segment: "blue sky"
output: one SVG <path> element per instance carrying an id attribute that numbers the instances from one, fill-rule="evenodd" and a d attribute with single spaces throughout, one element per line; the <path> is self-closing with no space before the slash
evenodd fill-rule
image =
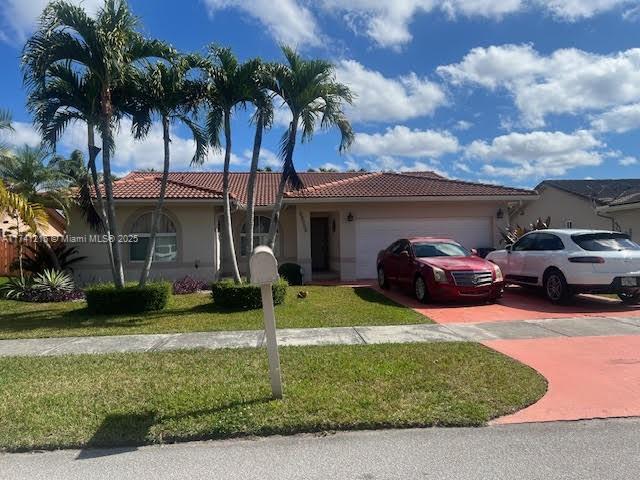
<path id="1" fill-rule="evenodd" d="M 637 147 L 640 124 L 640 52 L 637 32 L 640 25 L 640 0 L 445 0 L 360 0 L 346 1 L 264 0 L 184 0 L 179 2 L 129 1 L 146 34 L 169 41 L 181 51 L 203 51 L 210 42 L 232 47 L 241 60 L 259 56 L 266 60 L 280 60 L 279 42 L 295 45 L 304 56 L 330 58 L 335 64 L 338 79 L 351 86 L 357 97 L 354 106 L 347 110 L 357 136 L 353 146 L 345 156 L 337 153 L 338 138 L 335 132 L 319 132 L 310 143 L 298 146 L 294 160 L 299 170 L 322 166 L 376 170 L 435 170 L 453 178 L 530 187 L 545 178 L 612 178 L 640 176 L 640 154 Z M 39 142 L 24 107 L 25 97 L 18 65 L 20 49 L 45 1 L 0 0 L 0 105 L 13 111 L 17 131 L 8 140 L 16 144 Z M 120 174 L 137 168 L 162 167 L 160 131 L 156 128 L 145 142 L 133 142 L 124 123 L 119 134 L 115 165 Z M 234 170 L 246 170 L 253 134 L 246 112 L 239 111 L 234 120 Z M 176 124 L 172 146 L 174 171 L 188 169 L 193 147 L 185 131 Z M 284 109 L 264 141 L 263 165 L 277 165 L 277 144 L 288 118 Z M 59 149 L 86 148 L 83 127 L 71 127 Z M 221 155 L 212 153 L 204 169 L 220 169 Z M 94 11 L 100 0 L 84 0 L 87 10 Z"/>

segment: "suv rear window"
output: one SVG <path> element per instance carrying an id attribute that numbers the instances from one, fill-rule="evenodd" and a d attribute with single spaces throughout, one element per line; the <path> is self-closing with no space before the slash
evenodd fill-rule
<path id="1" fill-rule="evenodd" d="M 640 246 L 631 240 L 628 235 L 621 233 L 594 233 L 592 234 L 586 234 L 572 235 L 572 240 L 583 249 L 589 251 L 609 251 L 632 250 L 640 250 Z"/>

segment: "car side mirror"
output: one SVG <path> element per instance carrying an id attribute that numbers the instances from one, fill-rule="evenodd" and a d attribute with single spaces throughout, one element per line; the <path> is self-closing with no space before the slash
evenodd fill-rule
<path id="1" fill-rule="evenodd" d="M 478 252 L 477 249 L 473 248 L 470 251 L 472 256 L 478 256 Z"/>

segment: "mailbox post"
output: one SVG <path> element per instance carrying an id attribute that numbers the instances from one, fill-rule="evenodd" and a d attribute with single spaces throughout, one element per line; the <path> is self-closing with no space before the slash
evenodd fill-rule
<path id="1" fill-rule="evenodd" d="M 260 286 L 263 309 L 266 343 L 267 347 L 270 379 L 273 397 L 277 399 L 281 399 L 283 395 L 279 356 L 276 335 L 276 329 L 274 307 L 272 293 L 272 284 L 279 279 L 276 259 L 271 249 L 266 246 L 258 246 L 254 250 L 250 260 L 250 266 L 252 281 Z"/>

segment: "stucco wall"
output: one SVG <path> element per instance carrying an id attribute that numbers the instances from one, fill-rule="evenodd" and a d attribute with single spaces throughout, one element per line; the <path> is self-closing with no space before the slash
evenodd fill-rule
<path id="1" fill-rule="evenodd" d="M 214 258 L 215 252 L 214 243 L 215 213 L 213 205 L 200 203 L 186 204 L 168 203 L 165 209 L 168 216 L 175 222 L 177 233 L 178 259 L 174 262 L 153 262 L 151 273 L 151 278 L 174 280 L 189 275 L 193 277 L 209 281 L 215 277 Z M 90 234 L 78 211 L 74 210 L 71 215 L 71 221 L 68 229 L 69 243 L 78 247 L 79 254 L 88 257 L 74 267 L 74 274 L 77 282 L 81 285 L 112 280 L 111 272 L 108 266 L 107 248 L 105 244 L 81 242 Z M 128 233 L 133 222 L 139 215 L 154 210 L 152 205 L 121 204 L 117 206 L 117 217 L 120 234 Z M 129 246 L 122 243 L 122 254 L 124 259 L 125 275 L 127 280 L 136 281 L 140 275 L 142 263 L 129 261 Z"/>
<path id="2" fill-rule="evenodd" d="M 508 224 L 506 203 L 493 201 L 435 202 L 390 202 L 329 204 L 325 203 L 297 205 L 297 227 L 298 263 L 302 265 L 308 281 L 311 270 L 311 252 L 309 228 L 311 212 L 331 212 L 332 218 L 336 218 L 336 234 L 338 249 L 337 253 L 339 260 L 335 264 L 342 280 L 352 280 L 356 278 L 356 222 L 347 220 L 349 213 L 353 215 L 354 219 L 397 218 L 440 218 L 463 217 L 486 217 L 491 219 L 492 224 L 494 247 L 499 247 L 501 238 L 497 227 L 504 227 Z M 496 214 L 500 207 L 505 214 L 502 219 L 497 219 Z"/>
<path id="3" fill-rule="evenodd" d="M 609 213 L 606 215 L 613 217 L 619 226 L 621 231 L 630 234 L 633 240 L 640 243 L 640 209 L 630 209 L 628 210 L 623 210 Z"/>
<path id="4" fill-rule="evenodd" d="M 551 228 L 567 228 L 567 222 L 571 221 L 572 228 L 589 228 L 610 230 L 612 226 L 611 221 L 597 215 L 590 200 L 552 187 L 547 187 L 540 190 L 540 198 L 526 205 L 522 211 L 522 215 L 517 214 L 511 219 L 512 223 L 525 227 L 534 222 L 539 218 L 545 219 L 551 216 Z"/>

